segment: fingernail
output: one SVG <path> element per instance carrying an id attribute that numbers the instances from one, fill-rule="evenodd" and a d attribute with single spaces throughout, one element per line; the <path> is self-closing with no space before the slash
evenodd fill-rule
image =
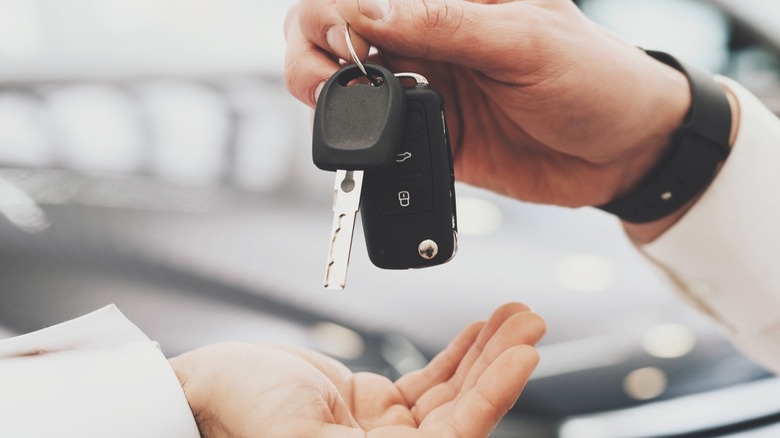
<path id="1" fill-rule="evenodd" d="M 392 9 L 391 0 L 358 0 L 358 3 L 360 11 L 363 15 L 373 20 L 384 20 L 389 17 Z"/>
<path id="2" fill-rule="evenodd" d="M 344 32 L 344 26 L 334 25 L 327 30 L 326 37 L 327 43 L 337 56 L 343 59 L 348 60 L 350 57 L 349 51 L 347 47 Z"/>

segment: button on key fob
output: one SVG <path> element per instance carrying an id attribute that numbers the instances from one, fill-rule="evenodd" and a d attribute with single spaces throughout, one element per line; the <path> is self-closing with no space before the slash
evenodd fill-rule
<path id="1" fill-rule="evenodd" d="M 453 163 L 441 96 L 429 86 L 424 77 L 409 73 L 398 73 L 397 78 L 411 77 L 417 81 L 416 86 L 404 89 L 406 109 L 402 140 L 391 168 L 366 170 L 364 176 L 361 203 L 361 216 L 369 258 L 376 267 L 388 269 L 403 269 L 427 267 L 445 263 L 453 257 L 457 248 L 457 227 L 455 201 Z"/>

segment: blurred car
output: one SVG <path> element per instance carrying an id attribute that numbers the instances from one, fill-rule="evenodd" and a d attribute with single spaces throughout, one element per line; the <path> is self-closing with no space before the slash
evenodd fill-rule
<path id="1" fill-rule="evenodd" d="M 261 5 L 249 0 L 187 2 L 139 0 L 89 1 L 13 0 L 0 22 L 0 163 L 0 333 L 11 336 L 65 320 L 113 302 L 171 356 L 215 341 L 287 342 L 322 351 L 357 369 L 394 377 L 424 365 L 461 328 L 510 300 L 526 302 L 546 318 L 550 330 L 539 348 L 543 360 L 520 399 L 492 436 L 502 437 L 776 436 L 780 422 L 779 381 L 735 351 L 711 322 L 684 305 L 624 237 L 616 220 L 598 211 L 529 205 L 458 184 L 460 253 L 447 265 L 419 271 L 381 271 L 368 262 L 361 233 L 357 231 L 346 292 L 336 294 L 322 289 L 331 216 L 332 176 L 310 164 L 309 111 L 286 94 L 281 75 L 281 24 L 288 1 Z M 742 82 L 780 114 L 780 7 L 771 1 L 585 0 L 578 2 L 586 14 L 641 46 L 666 50 Z M 80 15 L 78 31 L 69 24 L 73 14 Z"/>

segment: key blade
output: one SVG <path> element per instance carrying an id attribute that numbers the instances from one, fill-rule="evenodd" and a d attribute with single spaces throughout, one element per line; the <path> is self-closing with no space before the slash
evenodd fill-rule
<path id="1" fill-rule="evenodd" d="M 348 213 L 338 214 L 334 217 L 330 250 L 326 271 L 324 285 L 326 289 L 333 290 L 344 290 L 346 283 L 346 279 L 352 243 L 352 236 L 354 228 L 356 216 L 356 212 L 351 214 Z"/>
<path id="2" fill-rule="evenodd" d="M 337 170 L 334 187 L 333 220 L 329 252 L 324 284 L 325 288 L 332 290 L 343 290 L 346 284 L 346 279 L 351 252 L 356 216 L 360 206 L 360 200 L 363 177 L 363 171 L 355 171 Z"/>

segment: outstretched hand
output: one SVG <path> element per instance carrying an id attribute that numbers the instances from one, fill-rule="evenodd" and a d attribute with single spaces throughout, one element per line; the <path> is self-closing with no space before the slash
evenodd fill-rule
<path id="1" fill-rule="evenodd" d="M 382 376 L 370 373 L 354 373 L 338 362 L 315 352 L 293 347 L 273 347 L 235 343 L 223 343 L 201 348 L 170 360 L 179 378 L 203 436 L 211 437 L 246 436 L 300 437 L 304 436 L 389 438 L 420 437 L 486 437 L 519 396 L 539 358 L 533 347 L 545 333 L 544 321 L 522 304 L 512 303 L 498 308 L 488 321 L 471 324 L 424 368 L 410 373 L 393 382 Z"/>

